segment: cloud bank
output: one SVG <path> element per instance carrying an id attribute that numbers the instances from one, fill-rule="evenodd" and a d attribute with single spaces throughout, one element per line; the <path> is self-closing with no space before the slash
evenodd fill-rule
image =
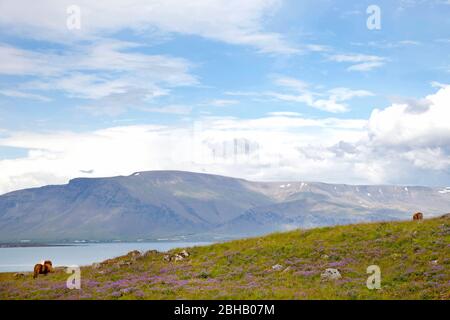
<path id="1" fill-rule="evenodd" d="M 150 37 L 173 33 L 198 36 L 209 39 L 236 45 L 247 45 L 267 53 L 296 54 L 299 50 L 285 40 L 280 34 L 264 31 L 264 19 L 273 14 L 281 4 L 281 0 L 204 0 L 188 1 L 166 0 L 117 0 L 99 1 L 79 0 L 75 2 L 68 0 L 60 0 L 56 2 L 51 0 L 44 0 L 36 2 L 24 0 L 2 1 L 0 5 L 0 25 L 7 27 L 13 27 L 13 31 L 29 36 L 65 42 L 92 38 L 105 33 L 113 34 L 118 31 L 128 29 L 143 34 L 147 33 Z M 81 10 L 81 29 L 74 33 L 66 28 L 67 8 L 75 3 Z"/>
<path id="2" fill-rule="evenodd" d="M 127 175 L 137 171 L 171 169 L 186 170 L 221 174 L 257 180 L 316 180 L 330 182 L 381 184 L 426 184 L 443 185 L 450 180 L 450 107 L 450 86 L 441 86 L 437 92 L 426 97 L 427 107 L 416 111 L 412 102 L 395 103 L 384 109 L 375 109 L 369 119 L 339 119 L 335 118 L 313 119 L 289 112 L 280 112 L 253 119 L 240 119 L 229 117 L 207 117 L 185 126 L 166 126 L 148 125 L 116 127 L 82 133 L 65 132 L 43 133 L 26 132 L 5 134 L 0 140 L 0 146 L 29 149 L 27 157 L 0 160 L 0 193 L 27 187 L 66 182 L 71 178 L 82 176 L 100 176 Z"/>

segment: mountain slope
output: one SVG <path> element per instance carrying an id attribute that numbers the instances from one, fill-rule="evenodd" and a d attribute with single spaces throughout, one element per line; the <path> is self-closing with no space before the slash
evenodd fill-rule
<path id="1" fill-rule="evenodd" d="M 255 205 L 267 204 L 272 201 L 264 195 L 247 189 L 241 180 L 209 175 L 199 175 L 181 172 L 144 172 L 125 177 L 90 179 L 75 179 L 62 186 L 50 186 L 13 192 L 0 197 L 0 240 L 18 240 L 22 239 L 43 240 L 86 239 L 106 240 L 117 239 L 134 239 L 200 232 L 236 217 L 243 211 Z"/>
<path id="2" fill-rule="evenodd" d="M 191 253 L 188 258 L 182 261 L 165 262 L 163 253 L 149 252 L 136 258 L 133 254 L 106 261 L 102 264 L 82 268 L 81 290 L 68 290 L 64 287 L 68 276 L 63 268 L 50 275 L 33 280 L 30 272 L 21 278 L 15 278 L 13 274 L 0 274 L 0 299 L 199 299 L 392 299 L 450 299 L 450 214 L 443 217 L 421 221 L 362 224 L 295 231 L 267 236 L 187 249 Z M 381 273 L 381 290 L 369 290 L 366 286 L 367 268 L 372 265 L 380 266 Z M 342 279 L 325 281 L 320 276 L 327 268 L 337 268 L 341 275 Z M 181 250 L 172 250 L 172 254 Z"/>
<path id="3" fill-rule="evenodd" d="M 450 211 L 450 192 L 442 188 L 379 186 L 354 186 L 304 182 L 255 182 L 213 175 L 174 171 L 138 172 L 130 176 L 91 179 L 83 178 L 71 180 L 67 185 L 51 186 L 17 191 L 0 196 L 0 241 L 11 242 L 25 239 L 36 241 L 107 240 L 132 240 L 179 236 L 220 237 L 254 235 L 300 227 L 310 227 L 361 222 L 409 218 L 413 211 L 425 211 L 426 216 Z"/>

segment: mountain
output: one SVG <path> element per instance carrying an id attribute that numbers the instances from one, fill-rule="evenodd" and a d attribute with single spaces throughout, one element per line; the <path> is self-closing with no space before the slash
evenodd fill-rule
<path id="1" fill-rule="evenodd" d="M 288 182 L 256 182 L 214 175 L 174 171 L 152 171 L 108 178 L 80 178 L 71 180 L 67 185 L 57 185 L 16 191 L 0 196 L 0 242 L 13 242 L 23 240 L 42 241 L 105 240 L 131 240 L 163 238 L 181 236 L 194 237 L 236 237 L 261 234 L 300 227 L 310 227 L 371 221 L 402 219 L 409 219 L 412 212 L 423 211 L 427 217 L 450 211 L 450 188 L 382 186 L 354 186 L 296 181 Z"/>
<path id="2" fill-rule="evenodd" d="M 252 208 L 216 229 L 227 234 L 240 234 L 244 232 L 249 235 L 258 235 L 275 231 L 294 229 L 299 227 L 306 228 L 344 224 L 390 220 L 410 219 L 413 212 L 422 211 L 428 216 L 435 216 L 445 212 L 450 212 L 450 188 L 444 188 L 385 186 L 361 186 L 339 185 L 320 183 L 291 182 L 289 183 L 255 183 L 264 194 L 271 195 L 276 200 L 274 204 L 260 206 Z"/>
<path id="3" fill-rule="evenodd" d="M 65 286 L 68 277 L 65 268 L 57 268 L 54 273 L 34 279 L 31 271 L 23 274 L 0 273 L 0 300 L 21 299 L 101 299 L 224 300 L 272 300 L 343 299 L 450 300 L 450 259 L 448 247 L 450 232 L 450 215 L 442 217 L 420 221 L 371 223 L 293 231 L 286 233 L 278 233 L 263 237 L 246 239 L 186 249 L 190 255 L 180 261 L 165 261 L 166 253 L 150 251 L 143 254 L 136 252 L 82 268 L 81 290 L 68 290 Z M 367 267 L 377 265 L 381 273 L 380 290 L 369 290 L 366 285 L 369 276 Z M 325 281 L 320 275 L 328 268 L 338 269 L 341 279 Z M 167 254 L 173 255 L 182 251 L 178 249 Z M 56 260 L 48 256 L 56 264 Z"/>

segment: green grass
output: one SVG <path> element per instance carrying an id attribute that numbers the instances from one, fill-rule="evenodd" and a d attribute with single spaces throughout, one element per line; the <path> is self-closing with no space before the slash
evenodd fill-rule
<path id="1" fill-rule="evenodd" d="M 30 273 L 16 280 L 13 273 L 0 274 L 0 299 L 446 299 L 450 299 L 450 216 L 417 222 L 392 222 L 343 226 L 279 233 L 263 237 L 240 240 L 203 247 L 190 248 L 191 257 L 182 262 L 164 262 L 162 252 L 133 260 L 129 255 L 111 260 L 100 268 L 82 267 L 82 290 L 70 290 L 64 287 L 68 276 L 62 268 L 47 276 L 33 280 Z M 381 290 L 369 290 L 366 286 L 366 268 L 371 265 L 378 265 L 381 269 Z M 319 275 L 327 268 L 336 268 L 342 273 L 342 279 L 333 281 L 323 281 Z M 272 265 L 282 264 L 284 271 L 272 271 Z M 133 261 L 130 266 L 116 266 L 119 261 Z"/>

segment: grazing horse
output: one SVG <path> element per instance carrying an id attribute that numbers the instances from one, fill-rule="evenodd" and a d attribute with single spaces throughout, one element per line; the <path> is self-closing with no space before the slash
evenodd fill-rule
<path id="1" fill-rule="evenodd" d="M 48 260 L 47 260 L 42 263 L 34 265 L 34 271 L 33 278 L 37 278 L 39 274 L 47 275 L 47 273 L 49 273 L 53 272 L 52 262 Z"/>
<path id="2" fill-rule="evenodd" d="M 416 212 L 413 216 L 413 219 L 414 221 L 418 221 L 423 220 L 424 216 L 423 218 L 423 213 L 419 212 L 417 214 Z"/>

